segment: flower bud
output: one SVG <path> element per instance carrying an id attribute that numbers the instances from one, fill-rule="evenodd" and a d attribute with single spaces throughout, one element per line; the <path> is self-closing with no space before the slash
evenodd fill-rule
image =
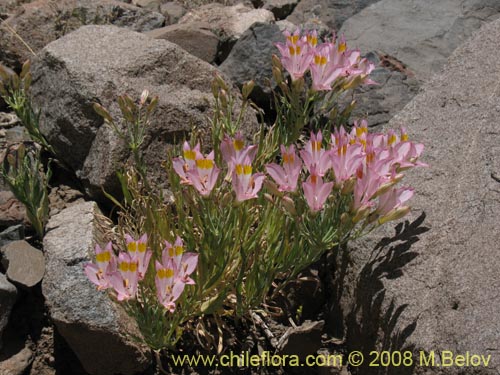
<path id="1" fill-rule="evenodd" d="M 379 219 L 378 222 L 381 225 L 387 222 L 399 219 L 407 215 L 410 211 L 410 207 L 408 206 L 403 206 L 396 209 L 391 210 L 390 212 Z"/>
<path id="2" fill-rule="evenodd" d="M 159 96 L 154 96 L 147 108 L 147 112 L 150 113 L 152 113 L 155 109 L 158 103 L 159 98 L 157 97 Z"/>
<path id="3" fill-rule="evenodd" d="M 223 197 L 220 203 L 221 203 L 221 206 L 224 207 L 230 204 L 232 200 L 232 194 L 231 192 L 227 192 Z"/>
<path id="4" fill-rule="evenodd" d="M 31 65 L 30 60 L 26 60 L 22 66 L 22 70 L 20 74 L 20 78 L 22 79 L 29 73 Z"/>
<path id="5" fill-rule="evenodd" d="M 227 85 L 221 76 L 217 73 L 215 75 L 215 79 L 220 88 L 226 91 L 228 91 L 229 90 Z"/>
<path id="6" fill-rule="evenodd" d="M 94 111 L 106 121 L 111 123 L 112 122 L 112 118 L 108 111 L 98 103 L 94 103 L 93 105 Z"/>
<path id="7" fill-rule="evenodd" d="M 355 216 L 352 218 L 352 222 L 355 224 L 361 221 L 365 218 L 370 214 L 370 207 L 366 206 L 363 206 L 357 211 Z"/>
<path id="8" fill-rule="evenodd" d="M 222 89 L 220 91 L 220 98 L 221 104 L 223 108 L 227 108 L 228 102 L 228 96 L 226 90 Z"/>
<path id="9" fill-rule="evenodd" d="M 295 206 L 293 199 L 288 196 L 284 196 L 283 198 L 282 196 L 282 202 L 284 209 L 288 212 L 293 216 L 296 216 L 297 214 Z"/>
<path id="10" fill-rule="evenodd" d="M 350 194 L 353 192 L 356 180 L 353 178 L 351 178 L 345 181 L 344 182 L 341 192 L 341 194 L 346 195 Z"/>
<path id="11" fill-rule="evenodd" d="M 274 203 L 274 201 L 273 196 L 268 193 L 264 193 L 264 198 L 270 202 L 270 203 Z"/>
<path id="12" fill-rule="evenodd" d="M 347 213 L 345 212 L 341 214 L 340 219 L 341 224 L 345 225 L 346 224 L 348 223 L 350 219 L 350 215 Z"/>
<path id="13" fill-rule="evenodd" d="M 283 193 L 279 191 L 277 185 L 272 181 L 268 179 L 267 179 L 265 180 L 264 181 L 264 185 L 267 189 L 271 193 L 277 196 L 282 196 L 283 194 Z"/>
<path id="14" fill-rule="evenodd" d="M 249 96 L 253 90 L 255 85 L 255 81 L 251 80 L 250 80 L 243 85 L 242 90 L 242 94 L 244 99 L 246 100 Z"/>
<path id="15" fill-rule="evenodd" d="M 273 54 L 272 57 L 272 66 L 276 68 L 281 71 L 283 70 L 283 66 L 281 61 L 279 57 L 277 55 Z"/>
<path id="16" fill-rule="evenodd" d="M 148 98 L 149 94 L 149 91 L 146 89 L 145 88 L 141 94 L 139 105 L 142 107 L 146 102 Z"/>
<path id="17" fill-rule="evenodd" d="M 283 82 L 283 75 L 281 70 L 276 67 L 273 67 L 272 69 L 272 73 L 275 80 L 278 85 L 282 83 L 280 82 Z"/>

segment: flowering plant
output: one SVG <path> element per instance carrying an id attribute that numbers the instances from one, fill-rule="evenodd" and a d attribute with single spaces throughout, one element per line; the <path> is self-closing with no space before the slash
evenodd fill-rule
<path id="1" fill-rule="evenodd" d="M 415 192 L 409 187 L 397 187 L 406 169 L 426 165 L 419 161 L 424 145 L 410 141 L 404 127 L 399 132 L 369 133 L 366 120 L 355 121 L 351 130 L 335 124 L 348 114 L 352 105 L 340 112 L 334 103 L 338 95 L 361 84 L 373 84 L 368 75 L 374 67 L 356 51 L 348 49 L 343 39 L 319 43 L 316 32 L 303 34 L 298 30 L 292 34 L 286 33 L 286 42 L 277 44 L 281 57 L 273 56 L 273 74 L 280 91 L 275 94 L 277 117 L 273 126 L 268 129 L 263 126 L 252 144 L 240 129 L 244 113 L 248 108 L 252 82 L 243 86 L 243 103 L 238 113 L 232 92 L 220 76 L 215 77 L 212 87 L 215 100 L 212 124 L 212 149 L 206 151 L 196 139 L 186 141 L 166 165 L 172 197 L 169 201 L 147 181 L 146 169 L 139 152 L 147 122 L 157 100 L 144 92 L 138 104 L 126 96 L 120 99 L 120 106 L 127 124 L 128 143 L 136 162 L 120 174 L 125 202 L 113 201 L 122 209 L 118 228 L 123 234 L 117 247 L 128 250 L 115 253 L 111 242 L 103 248 L 96 246 L 96 262 L 87 264 L 85 272 L 98 289 L 110 289 L 118 301 L 126 301 L 129 312 L 136 317 L 146 341 L 154 349 L 173 348 L 187 322 L 208 315 L 233 315 L 237 320 L 261 305 L 271 290 L 275 294 L 301 271 L 336 246 L 363 235 L 386 222 L 400 218 L 409 212 L 408 201 Z M 105 108 L 96 104 L 96 111 L 122 134 Z M 335 120 L 325 122 L 319 121 L 325 108 Z M 312 77 L 309 85 L 305 77 L 308 71 Z M 203 319 L 196 326 L 203 331 Z"/>

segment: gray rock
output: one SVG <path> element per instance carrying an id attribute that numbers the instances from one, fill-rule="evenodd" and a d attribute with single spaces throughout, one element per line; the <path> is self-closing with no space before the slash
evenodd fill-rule
<path id="1" fill-rule="evenodd" d="M 0 373 L 3 375 L 23 375 L 28 367 L 33 361 L 34 357 L 34 353 L 30 348 L 26 346 L 18 352 L 5 360 L 0 361 Z"/>
<path id="2" fill-rule="evenodd" d="M 341 100 L 342 105 L 348 105 L 354 98 L 357 103 L 350 120 L 351 124 L 355 119 L 362 118 L 366 118 L 370 127 L 384 125 L 410 101 L 418 92 L 420 87 L 420 83 L 411 72 L 406 69 L 404 65 L 395 60 L 383 56 L 379 56 L 375 53 L 370 53 L 366 55 L 376 64 L 377 68 L 372 71 L 370 78 L 376 82 L 376 85 L 363 85 L 357 88 L 354 92 L 354 96 L 350 93 Z"/>
<path id="3" fill-rule="evenodd" d="M 56 2 L 49 0 L 39 0 L 22 5 L 19 10 L 5 21 L 19 36 L 36 53 L 51 42 L 84 25 L 93 24 L 111 24 L 131 29 L 135 31 L 146 31 L 164 26 L 165 18 L 160 13 L 154 12 L 121 2 L 110 0 L 60 0 Z M 0 32 L 0 61 L 12 68 L 18 68 L 26 59 L 33 59 L 33 54 L 19 38 L 6 30 L 4 26 Z"/>
<path id="4" fill-rule="evenodd" d="M 211 25 L 213 32 L 218 35 L 221 41 L 220 52 L 220 62 L 224 61 L 227 56 L 236 42 L 243 34 L 247 30 L 256 22 L 262 22 L 264 23 L 274 21 L 274 14 L 268 10 L 262 9 L 253 9 L 248 7 L 243 4 L 239 4 L 232 6 L 227 6 L 217 3 L 211 3 L 192 10 L 185 15 L 179 20 L 179 24 L 184 23 L 196 24 L 201 22 L 205 22 Z"/>
<path id="5" fill-rule="evenodd" d="M 16 241 L 24 239 L 24 226 L 20 224 L 13 226 L 9 227 L 0 233 L 0 247 L 1 247 L 12 241 Z"/>
<path id="6" fill-rule="evenodd" d="M 8 323 L 9 317 L 17 297 L 17 290 L 15 286 L 8 281 L 5 275 L 0 273 L 0 349 L 2 346 L 1 335 Z"/>
<path id="7" fill-rule="evenodd" d="M 41 281 L 45 272 L 45 260 L 42 251 L 35 248 L 25 241 L 23 240 L 11 242 L 4 246 L 0 250 L 2 258 L 1 262 L 3 267 L 7 270 L 6 274 L 9 280 L 24 287 L 29 288 L 33 287 Z"/>
<path id="8" fill-rule="evenodd" d="M 164 24 L 169 25 L 175 24 L 186 14 L 187 10 L 182 4 L 174 1 L 171 1 L 161 4 L 160 9 L 160 13 L 163 14 L 166 20 Z"/>
<path id="9" fill-rule="evenodd" d="M 268 10 L 272 12 L 276 20 L 281 20 L 285 18 L 290 15 L 299 2 L 299 0 L 268 0 L 264 2 L 263 8 Z"/>
<path id="10" fill-rule="evenodd" d="M 497 18 L 500 14 L 500 2 L 488 0 L 469 0 L 465 1 L 443 0 L 438 2 L 431 0 L 413 0 L 409 1 L 393 0 L 381 0 L 348 19 L 343 25 L 340 31 L 345 34 L 348 42 L 364 51 L 376 51 L 393 57 L 407 65 L 416 75 L 418 79 L 425 80 L 441 69 L 448 56 L 477 29 L 484 23 Z"/>
<path id="11" fill-rule="evenodd" d="M 428 82 L 420 93 L 389 123 L 391 127 L 406 125 L 411 138 L 425 144 L 424 161 L 430 164 L 430 168 L 423 168 L 409 172 L 404 183 L 415 187 L 414 212 L 407 222 L 379 230 L 370 237 L 352 244 L 353 248 L 340 257 L 336 272 L 336 283 L 332 286 L 337 298 L 330 305 L 339 307 L 331 314 L 331 324 L 344 320 L 348 350 L 412 350 L 419 359 L 419 351 L 434 352 L 438 364 L 441 351 L 448 350 L 456 354 L 472 353 L 492 357 L 488 367 L 467 368 L 453 367 L 434 367 L 416 368 L 394 373 L 437 374 L 497 374 L 500 370 L 500 361 L 497 355 L 500 341 L 500 293 L 498 214 L 500 210 L 500 126 L 498 120 L 500 113 L 500 86 L 491 79 L 500 76 L 498 41 L 500 37 L 500 19 L 482 27 L 475 36 L 455 51 L 441 73 Z M 376 374 L 374 367 L 362 366 L 356 374 Z"/>
<path id="12" fill-rule="evenodd" d="M 273 54 L 278 54 L 278 50 L 273 43 L 283 41 L 284 37 L 281 31 L 277 24 L 257 23 L 250 27 L 241 37 L 235 45 L 227 58 L 220 66 L 220 70 L 228 76 L 241 88 L 245 82 L 253 79 L 255 82 L 255 87 L 251 95 L 251 99 L 263 108 L 269 107 L 269 101 L 271 98 L 271 88 L 266 81 L 272 78 L 272 69 L 271 58 Z"/>
<path id="13" fill-rule="evenodd" d="M 0 227 L 6 227 L 10 226 L 27 221 L 25 208 L 23 204 L 15 198 L 14 194 L 10 191 L 0 191 Z M 9 136 L 8 138 L 10 139 L 13 137 Z M 13 129 L 8 129 L 11 131 Z"/>
<path id="14" fill-rule="evenodd" d="M 152 95 L 159 95 L 159 104 L 147 131 L 145 143 L 142 152 L 153 182 L 165 183 L 165 176 L 162 164 L 170 147 L 189 135 L 193 125 L 199 130 L 205 145 L 210 143 L 210 124 L 207 119 L 211 114 L 211 85 L 216 69 L 207 63 L 196 58 L 176 45 L 165 40 L 155 40 L 145 35 L 110 26 L 86 26 L 50 44 L 40 54 L 40 59 L 33 64 L 33 102 L 41 111 L 41 129 L 60 157 L 75 170 L 90 195 L 102 198 L 102 188 L 115 193 L 119 191 L 116 172 L 127 158 L 125 145 L 109 126 L 103 126 L 103 120 L 93 110 L 93 102 L 99 102 L 110 111 L 111 115 L 117 120 L 122 119 L 117 102 L 117 97 L 125 93 L 137 99 L 144 88 L 148 89 Z M 255 113 L 248 112 L 243 125 L 243 130 L 249 132 L 258 128 Z"/>
<path id="15" fill-rule="evenodd" d="M 160 10 L 160 6 L 162 2 L 162 0 L 132 0 L 132 4 L 136 6 L 154 11 L 159 12 Z"/>
<path id="16" fill-rule="evenodd" d="M 134 341 L 128 335 L 140 335 L 135 321 L 127 315 L 121 307 L 113 302 L 105 292 L 98 292 L 87 278 L 83 269 L 85 264 L 91 260 L 90 255 L 93 251 L 96 242 L 102 243 L 102 227 L 98 224 L 96 216 L 101 214 L 95 202 L 84 202 L 65 209 L 60 213 L 52 217 L 47 225 L 47 233 L 44 239 L 44 248 L 46 253 L 47 273 L 42 284 L 42 291 L 51 317 L 59 332 L 77 356 L 85 370 L 92 375 L 120 374 L 131 375 L 146 369 L 149 364 L 149 353 L 147 348 Z"/>
<path id="17" fill-rule="evenodd" d="M 199 23 L 197 24 L 176 24 L 153 30 L 146 33 L 146 35 L 156 39 L 164 39 L 176 44 L 191 54 L 209 63 L 215 62 L 218 53 L 219 39 L 211 30 L 211 26 L 208 24 Z"/>
<path id="18" fill-rule="evenodd" d="M 291 15 L 287 17 L 287 20 L 297 25 L 301 25 L 318 21 L 324 24 L 329 28 L 338 31 L 344 22 L 352 16 L 371 4 L 375 3 L 380 0 L 301 0 L 295 8 Z"/>

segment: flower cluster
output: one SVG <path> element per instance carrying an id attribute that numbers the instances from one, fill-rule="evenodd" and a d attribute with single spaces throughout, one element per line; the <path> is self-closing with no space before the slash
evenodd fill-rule
<path id="1" fill-rule="evenodd" d="M 423 151 L 423 145 L 409 141 L 406 131 L 403 127 L 399 136 L 392 130 L 386 134 L 378 133 L 368 133 L 366 120 L 356 122 L 350 133 L 341 127 L 332 134 L 330 144 L 323 148 L 323 138 L 321 132 L 311 134 L 311 138 L 300 153 L 308 177 L 302 184 L 304 196 L 311 210 L 318 211 L 322 209 L 326 200 L 334 187 L 345 193 L 353 193 L 352 211 L 356 214 L 355 221 L 359 221 L 369 215 L 372 207 L 375 213 L 380 217 L 380 223 L 395 219 L 407 213 L 409 209 L 403 204 L 413 196 L 413 189 L 407 187 L 393 188 L 403 177 L 400 171 L 417 166 L 426 166 L 418 160 Z M 281 146 L 283 166 L 272 164 L 266 165 L 267 172 L 274 180 L 280 192 L 292 192 L 296 190 L 303 166 L 292 145 L 287 149 Z M 331 169 L 332 181 L 325 183 L 323 179 Z M 374 201 L 378 197 L 378 204 Z"/>
<path id="2" fill-rule="evenodd" d="M 97 244 L 95 248 L 95 263 L 86 263 L 85 272 L 90 281 L 96 285 L 98 290 L 113 289 L 119 302 L 137 297 L 138 283 L 144 279 L 152 256 L 152 251 L 147 248 L 147 235 L 145 234 L 136 240 L 127 234 L 125 236 L 127 251 L 122 251 L 115 255 L 110 241 L 103 249 Z M 160 303 L 173 313 L 175 309 L 175 302 L 183 292 L 185 284 L 195 284 L 189 275 L 193 273 L 197 265 L 197 254 L 191 253 L 184 253 L 183 241 L 178 236 L 174 245 L 166 242 L 161 262 L 156 261 L 156 277 L 157 295 Z"/>
<path id="3" fill-rule="evenodd" d="M 346 87 L 357 80 L 369 84 L 375 83 L 367 77 L 374 68 L 374 64 L 370 62 L 365 58 L 361 58 L 359 50 L 348 49 L 344 38 L 343 37 L 338 40 L 334 35 L 331 40 L 318 44 L 318 36 L 316 30 L 302 34 L 301 30 L 299 28 L 292 34 L 285 30 L 286 43 L 275 43 L 281 55 L 281 62 L 283 66 L 289 73 L 293 81 L 303 77 L 306 72 L 310 70 L 312 81 L 312 88 L 316 91 L 327 91 L 332 90 L 332 86 L 339 78 L 343 78 Z"/>

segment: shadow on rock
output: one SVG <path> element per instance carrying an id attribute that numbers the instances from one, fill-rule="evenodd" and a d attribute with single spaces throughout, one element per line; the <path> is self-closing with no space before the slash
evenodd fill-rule
<path id="1" fill-rule="evenodd" d="M 403 268 L 418 256 L 418 252 L 412 251 L 412 245 L 419 240 L 419 236 L 430 229 L 422 225 L 426 216 L 423 212 L 418 218 L 411 223 L 407 221 L 399 224 L 395 227 L 396 234 L 392 237 L 386 237 L 379 241 L 371 253 L 367 261 L 359 273 L 357 279 L 350 285 L 356 285 L 351 296 L 347 296 L 352 302 L 345 323 L 347 346 L 349 351 L 359 350 L 364 354 L 365 360 L 362 366 L 352 369 L 353 374 L 394 374 L 403 375 L 412 373 L 414 366 L 383 366 L 381 362 L 388 359 L 377 358 L 375 352 L 389 351 L 391 353 L 397 351 L 411 351 L 415 348 L 405 342 L 414 331 L 417 324 L 416 320 L 405 327 L 398 327 L 398 321 L 408 304 L 398 305 L 394 299 L 386 302 L 386 294 L 383 279 L 395 279 L 403 276 Z M 344 283 L 347 279 L 349 263 L 349 252 L 343 251 L 341 256 L 339 274 L 336 287 L 337 291 L 347 290 Z M 337 296 L 337 306 L 341 306 L 341 292 Z M 393 360 L 398 361 L 398 353 Z M 372 366 L 377 363 L 379 367 Z"/>

